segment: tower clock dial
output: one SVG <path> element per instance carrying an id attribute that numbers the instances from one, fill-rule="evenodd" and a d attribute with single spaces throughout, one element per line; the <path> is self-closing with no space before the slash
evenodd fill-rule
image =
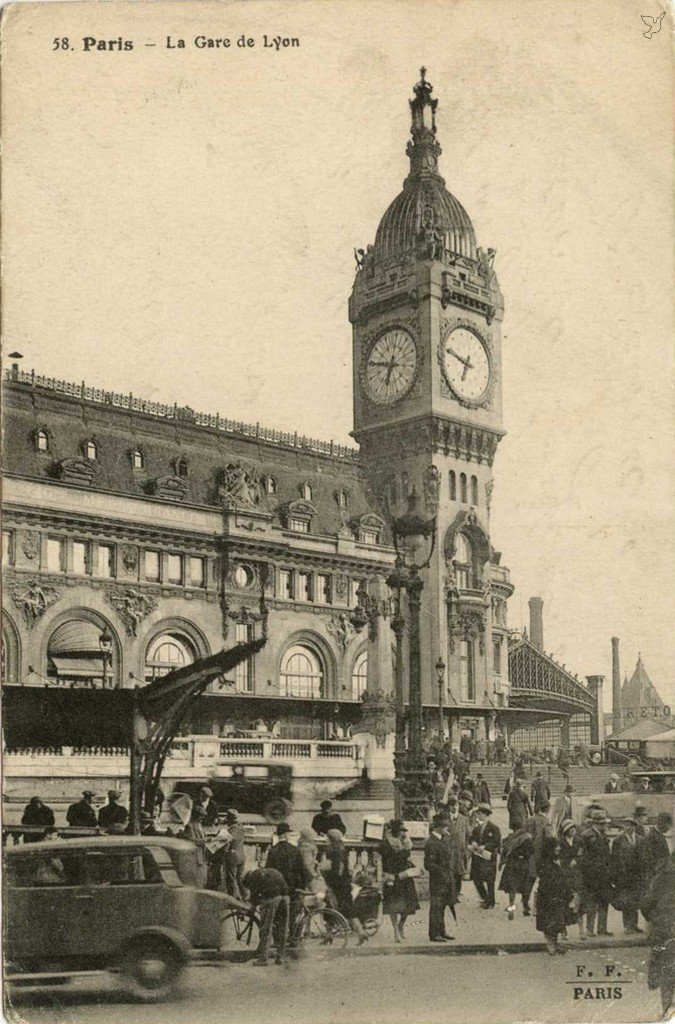
<path id="1" fill-rule="evenodd" d="M 443 344 L 442 355 L 442 366 L 447 383 L 454 393 L 462 400 L 479 404 L 487 392 L 490 381 L 490 360 L 484 344 L 473 331 L 465 327 L 457 327 L 448 334 Z"/>
<path id="2" fill-rule="evenodd" d="M 417 364 L 417 353 L 414 341 L 409 333 L 401 328 L 393 328 L 384 333 L 374 344 L 367 358 L 365 369 L 365 386 L 370 398 L 377 404 L 389 404 L 401 398 L 410 388 L 414 380 Z"/>

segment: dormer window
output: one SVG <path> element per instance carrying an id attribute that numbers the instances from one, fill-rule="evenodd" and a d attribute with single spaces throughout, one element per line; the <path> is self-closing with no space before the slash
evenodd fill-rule
<path id="1" fill-rule="evenodd" d="M 379 543 L 379 535 L 377 531 L 370 529 L 363 529 L 361 532 L 360 541 L 365 544 L 376 545 Z"/>
<path id="2" fill-rule="evenodd" d="M 134 449 L 131 455 L 132 465 L 134 470 L 139 470 L 144 468 L 144 457 L 143 452 L 139 449 Z"/>
<path id="3" fill-rule="evenodd" d="M 300 491 L 302 498 L 306 501 L 313 501 L 313 488 L 307 481 L 300 486 Z"/>
<path id="4" fill-rule="evenodd" d="M 83 448 L 85 458 L 90 461 L 97 461 L 98 457 L 98 448 L 96 443 L 92 439 L 85 441 Z"/>
<path id="5" fill-rule="evenodd" d="M 288 521 L 288 527 L 291 531 L 299 533 L 309 533 L 309 521 L 306 519 L 301 519 L 290 517 Z"/>
<path id="6" fill-rule="evenodd" d="M 352 528 L 360 543 L 374 546 L 380 544 L 382 533 L 384 526 L 384 522 L 379 516 L 372 513 L 367 513 L 352 519 Z"/>
<path id="7" fill-rule="evenodd" d="M 289 531 L 306 534 L 310 533 L 312 520 L 316 513 L 316 508 L 312 503 L 302 500 L 295 500 L 284 505 L 280 510 L 280 514 L 283 524 Z"/>
<path id="8" fill-rule="evenodd" d="M 181 478 L 186 478 L 188 475 L 188 459 L 184 456 L 182 456 L 175 461 L 175 475 Z"/>
<path id="9" fill-rule="evenodd" d="M 46 430 L 41 429 L 36 432 L 35 437 L 36 450 L 39 452 L 49 452 L 49 436 Z"/>

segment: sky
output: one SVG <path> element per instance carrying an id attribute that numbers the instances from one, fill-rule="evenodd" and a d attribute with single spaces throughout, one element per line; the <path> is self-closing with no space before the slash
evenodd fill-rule
<path id="1" fill-rule="evenodd" d="M 675 704 L 673 507 L 672 76 L 668 29 L 646 40 L 640 16 L 651 0 L 502 0 L 265 2 L 246 3 L 19 4 L 5 16 L 2 113 L 4 157 L 4 351 L 22 351 L 24 368 L 349 444 L 352 421 L 351 334 L 346 307 L 354 276 L 353 249 L 373 241 L 378 222 L 407 175 L 408 100 L 424 63 L 436 97 L 442 174 L 473 220 L 480 246 L 497 248 L 495 267 L 505 299 L 503 330 L 504 437 L 495 460 L 491 536 L 517 587 L 508 609 L 511 627 L 525 624 L 529 596 L 543 596 L 545 648 L 575 673 L 607 675 L 605 710 L 610 710 L 611 636 L 621 637 L 621 672 L 631 674 L 639 651 L 663 699 Z M 84 48 L 84 39 L 132 41 L 132 50 Z M 196 48 L 198 35 L 232 41 L 229 47 Z M 265 36 L 299 39 L 299 46 L 265 46 Z"/>

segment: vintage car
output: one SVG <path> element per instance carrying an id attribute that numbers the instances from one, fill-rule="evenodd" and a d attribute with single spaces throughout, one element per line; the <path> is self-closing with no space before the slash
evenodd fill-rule
<path id="1" fill-rule="evenodd" d="M 596 804 L 603 808 L 611 820 L 610 831 L 618 830 L 626 818 L 633 816 L 636 806 L 646 807 L 648 824 L 654 824 L 659 813 L 664 812 L 670 813 L 675 819 L 675 771 L 661 771 L 641 770 L 630 773 L 630 786 L 617 793 L 597 793 L 577 799 L 577 817 L 580 824 L 587 820 L 589 805 Z"/>
<path id="2" fill-rule="evenodd" d="M 179 780 L 175 782 L 169 802 L 176 793 L 184 793 L 196 800 L 202 787 L 207 786 L 211 789 L 221 814 L 231 807 L 241 813 L 260 814 L 266 821 L 276 824 L 288 817 L 292 804 L 292 770 L 290 766 L 263 762 L 249 763 L 233 763 L 228 764 L 218 763 L 217 772 L 207 778 Z"/>
<path id="3" fill-rule="evenodd" d="M 194 949 L 219 948 L 223 921 L 235 902 L 224 894 L 197 888 L 192 883 L 199 875 L 195 845 L 181 840 L 148 836 L 98 836 L 82 838 L 58 839 L 8 847 L 3 852 L 4 933 L 7 981 L 22 984 L 57 982 L 81 972 L 112 971 L 129 994 L 143 1001 L 157 1001 L 168 997 L 177 985 Z"/>

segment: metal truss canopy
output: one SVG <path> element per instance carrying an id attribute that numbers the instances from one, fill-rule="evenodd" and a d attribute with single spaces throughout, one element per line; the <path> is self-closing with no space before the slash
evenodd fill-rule
<path id="1" fill-rule="evenodd" d="M 569 715 L 583 713 L 595 714 L 597 710 L 593 695 L 562 667 L 546 654 L 525 638 L 520 638 L 509 648 L 509 675 L 511 686 L 511 695 L 521 707 L 530 706 L 554 713 Z"/>

